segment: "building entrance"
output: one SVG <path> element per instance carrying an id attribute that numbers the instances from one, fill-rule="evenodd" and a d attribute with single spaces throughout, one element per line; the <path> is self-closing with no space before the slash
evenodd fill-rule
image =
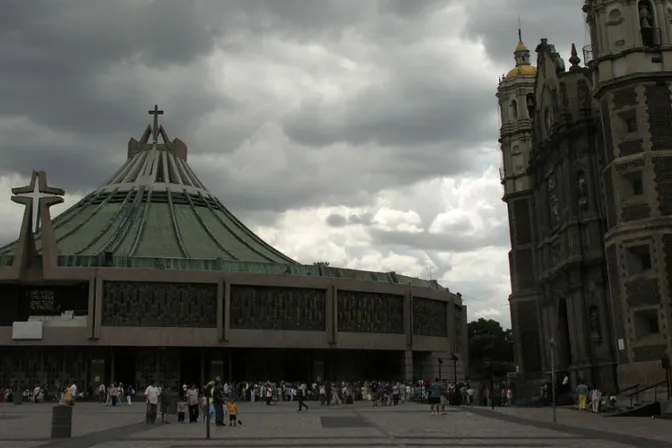
<path id="1" fill-rule="evenodd" d="M 180 385 L 188 384 L 187 385 L 193 384 L 200 386 L 203 380 L 202 377 L 202 368 L 201 349 L 196 349 L 184 348 L 180 350 Z"/>

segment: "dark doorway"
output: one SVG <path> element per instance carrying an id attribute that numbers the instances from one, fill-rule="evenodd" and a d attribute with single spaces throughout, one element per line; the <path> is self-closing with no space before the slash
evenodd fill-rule
<path id="1" fill-rule="evenodd" d="M 194 384 L 199 385 L 201 382 L 201 354 L 200 349 L 192 349 L 184 348 L 180 350 L 180 384 Z"/>
<path id="2" fill-rule="evenodd" d="M 305 350 L 284 350 L 281 354 L 281 359 L 284 369 L 284 379 L 291 382 L 308 381 L 311 379 L 309 364 L 309 351 Z"/>
<path id="3" fill-rule="evenodd" d="M 568 311 L 567 301 L 564 298 L 560 300 L 558 310 L 558 341 L 556 341 L 559 358 L 558 361 L 558 370 L 568 370 L 572 360 Z"/>
<path id="4" fill-rule="evenodd" d="M 126 385 L 131 385 L 135 386 L 136 362 L 136 352 L 133 348 L 123 348 L 114 350 L 113 354 L 114 358 L 114 366 L 113 379 L 116 384 L 120 382 Z"/>

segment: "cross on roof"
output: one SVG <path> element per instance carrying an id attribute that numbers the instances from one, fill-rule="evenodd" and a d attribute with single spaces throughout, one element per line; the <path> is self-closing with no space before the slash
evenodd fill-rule
<path id="1" fill-rule="evenodd" d="M 153 126 L 152 130 L 153 138 L 153 143 L 157 143 L 158 139 L 159 129 L 158 120 L 158 116 L 164 114 L 164 110 L 159 110 L 158 105 L 155 105 L 153 110 L 148 111 L 149 115 L 153 115 Z"/>
<path id="2" fill-rule="evenodd" d="M 30 208 L 31 223 L 31 231 L 36 233 L 40 230 L 41 222 L 40 205 L 43 204 L 48 208 L 53 205 L 63 202 L 64 190 L 48 186 L 45 171 L 33 171 L 29 185 L 12 189 L 13 196 L 11 198 L 13 202 L 20 203 Z"/>

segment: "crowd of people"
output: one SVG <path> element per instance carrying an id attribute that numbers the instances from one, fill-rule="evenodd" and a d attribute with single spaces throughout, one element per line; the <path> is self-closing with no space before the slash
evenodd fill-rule
<path id="1" fill-rule="evenodd" d="M 99 403 L 111 406 L 132 405 L 134 400 L 144 400 L 147 404 L 147 423 L 155 423 L 160 413 L 161 422 L 168 423 L 168 414 L 176 414 L 179 423 L 205 421 L 210 414 L 210 422 L 218 427 L 224 425 L 227 415 L 229 426 L 239 425 L 237 401 L 264 402 L 269 405 L 279 401 L 296 402 L 298 412 L 309 410 L 308 402 L 315 402 L 322 406 L 337 406 L 366 400 L 373 406 L 395 406 L 410 401 L 429 403 L 431 415 L 438 415 L 446 412 L 446 407 L 451 404 L 490 406 L 514 406 L 515 396 L 513 387 L 505 382 L 470 383 L 466 382 L 456 384 L 436 379 L 427 381 L 388 381 L 330 382 L 316 381 L 312 383 L 274 382 L 228 382 L 211 381 L 199 389 L 195 384 L 185 384 L 173 393 L 172 387 L 147 386 L 141 394 L 132 385 L 120 383 L 100 384 L 94 389 L 89 385 L 90 392 L 80 391 L 75 383 L 56 385 L 50 387 L 37 385 L 22 392 L 22 400 L 37 403 L 50 401 L 73 406 L 75 402 L 96 394 Z M 580 411 L 601 412 L 615 411 L 616 406 L 616 396 L 604 394 L 598 387 L 589 387 L 582 379 L 574 391 L 567 390 L 565 396 L 575 396 Z M 550 405 L 552 400 L 550 384 L 545 384 L 533 395 L 532 404 L 536 406 Z M 12 401 L 15 392 L 8 388 L 0 396 L 3 401 Z M 568 387 L 568 378 L 564 378 L 560 383 Z"/>

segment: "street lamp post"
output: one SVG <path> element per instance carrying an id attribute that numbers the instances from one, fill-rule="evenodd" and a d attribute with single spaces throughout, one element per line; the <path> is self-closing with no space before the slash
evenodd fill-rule
<path id="1" fill-rule="evenodd" d="M 551 389 L 552 397 L 552 419 L 553 423 L 556 423 L 556 382 L 555 359 L 555 352 L 556 346 L 554 338 L 551 338 L 550 343 L 550 347 L 551 351 L 550 355 L 551 367 L 551 379 L 552 385 Z"/>

